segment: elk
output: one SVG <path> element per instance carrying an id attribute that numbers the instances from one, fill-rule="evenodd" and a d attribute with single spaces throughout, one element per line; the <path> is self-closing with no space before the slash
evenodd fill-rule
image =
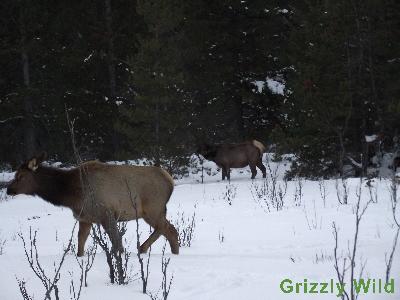
<path id="1" fill-rule="evenodd" d="M 92 224 L 100 224 L 108 235 L 115 250 L 123 251 L 122 238 L 118 233 L 117 222 L 133 220 L 142 217 L 154 230 L 150 236 L 137 250 L 143 254 L 161 235 L 165 236 L 169 243 L 173 254 L 179 254 L 179 247 L 178 234 L 175 228 L 166 218 L 166 205 L 173 191 L 174 182 L 171 176 L 164 170 L 158 167 L 146 166 L 111 165 L 95 161 L 86 162 L 74 168 L 66 170 L 43 165 L 44 156 L 32 158 L 19 167 L 7 189 L 7 195 L 14 195 L 22 194 L 31 195 L 36 195 L 53 205 L 67 207 L 71 209 L 75 218 L 79 221 L 78 242 L 78 256 L 83 256 L 85 243 L 90 232 Z"/>
<path id="2" fill-rule="evenodd" d="M 266 169 L 262 162 L 262 157 L 266 148 L 262 143 L 256 140 L 235 144 L 223 144 L 215 145 L 203 144 L 198 148 L 197 153 L 201 154 L 206 159 L 215 162 L 222 170 L 222 181 L 226 178 L 230 181 L 230 168 L 242 168 L 249 165 L 252 173 L 251 179 L 254 179 L 257 173 L 256 166 L 261 170 L 264 178 L 266 177 Z"/>

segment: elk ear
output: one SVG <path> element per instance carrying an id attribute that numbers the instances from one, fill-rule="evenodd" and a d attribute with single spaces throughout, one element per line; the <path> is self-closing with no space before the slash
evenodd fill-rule
<path id="1" fill-rule="evenodd" d="M 47 152 L 43 151 L 37 158 L 38 163 L 36 164 L 39 164 L 47 159 Z"/>
<path id="2" fill-rule="evenodd" d="M 28 168 L 33 171 L 36 171 L 38 167 L 39 164 L 37 158 L 31 158 L 33 159 L 29 160 L 28 164 Z"/>

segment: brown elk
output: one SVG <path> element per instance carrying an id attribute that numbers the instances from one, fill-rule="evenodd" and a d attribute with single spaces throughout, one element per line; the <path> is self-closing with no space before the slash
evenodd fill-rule
<path id="1" fill-rule="evenodd" d="M 230 168 L 242 168 L 249 165 L 252 173 L 251 179 L 254 179 L 257 173 L 256 166 L 261 170 L 264 178 L 266 177 L 266 169 L 262 162 L 262 157 L 266 148 L 261 142 L 254 140 L 236 144 L 227 144 L 211 145 L 205 144 L 201 145 L 197 151 L 200 154 L 206 159 L 215 162 L 222 170 L 222 181 L 226 178 L 230 181 Z"/>
<path id="2" fill-rule="evenodd" d="M 178 234 L 175 228 L 166 218 L 166 205 L 173 191 L 174 185 L 172 177 L 163 169 L 156 167 L 148 167 L 120 165 L 110 165 L 94 161 L 84 163 L 75 168 L 67 170 L 42 165 L 43 157 L 36 157 L 26 162 L 16 171 L 14 180 L 10 183 L 7 189 L 7 194 L 12 195 L 22 194 L 37 195 L 53 205 L 67 207 L 71 209 L 75 218 L 79 221 L 78 244 L 78 256 L 84 256 L 84 246 L 93 223 L 101 225 L 109 236 L 114 248 L 122 251 L 122 240 L 117 230 L 117 222 L 142 218 L 155 229 L 150 236 L 140 247 L 139 252 L 144 252 L 163 234 L 169 242 L 172 253 L 179 254 Z"/>

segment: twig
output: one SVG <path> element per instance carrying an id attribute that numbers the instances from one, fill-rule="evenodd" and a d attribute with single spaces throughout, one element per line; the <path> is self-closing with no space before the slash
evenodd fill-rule
<path id="1" fill-rule="evenodd" d="M 391 198 L 392 212 L 394 221 L 397 226 L 397 230 L 394 238 L 392 248 L 389 257 L 389 259 L 387 259 L 387 255 L 385 253 L 386 273 L 386 278 L 385 276 L 386 283 L 388 282 L 391 270 L 393 260 L 397 245 L 400 232 L 400 226 L 399 221 L 396 214 L 397 212 L 397 207 L 398 203 L 397 194 L 398 183 L 397 185 L 396 179 L 395 172 L 393 172 L 390 189 L 391 194 Z"/>
<path id="2" fill-rule="evenodd" d="M 0 120 L 0 124 L 4 124 L 10 121 L 21 119 L 24 119 L 24 116 L 13 116 L 15 117 L 10 117 L 6 119 L 2 120 Z"/>
<path id="3" fill-rule="evenodd" d="M 135 212 L 136 230 L 136 235 L 137 243 L 136 241 L 137 251 L 137 256 L 140 266 L 140 274 L 142 282 L 142 293 L 145 294 L 147 293 L 147 287 L 149 275 L 149 266 L 151 254 L 151 247 L 150 245 L 149 251 L 148 258 L 147 256 L 146 266 L 145 266 L 143 258 L 141 254 L 140 247 L 140 241 L 139 224 L 137 206 L 136 197 L 132 197 L 132 193 L 127 180 L 125 180 L 126 185 L 129 196 L 129 200 L 130 199 Z"/>
<path id="4" fill-rule="evenodd" d="M 37 247 L 36 242 L 37 231 L 36 230 L 32 236 L 32 229 L 30 226 L 29 235 L 29 239 L 30 245 L 28 250 L 25 239 L 21 232 L 17 234 L 21 239 L 23 243 L 25 255 L 30 267 L 35 274 L 40 280 L 45 288 L 45 299 L 51 299 L 51 294 L 54 289 L 54 293 L 56 300 L 60 299 L 59 298 L 59 292 L 57 284 L 60 279 L 60 272 L 66 257 L 67 253 L 70 251 L 77 221 L 76 221 L 73 227 L 69 241 L 67 246 L 63 253 L 60 261 L 57 266 L 54 262 L 55 273 L 53 278 L 48 277 L 45 272 L 44 268 L 41 266 Z M 20 287 L 21 294 L 24 291 Z"/>
<path id="5" fill-rule="evenodd" d="M 346 268 L 346 258 L 343 259 L 343 265 L 341 269 L 340 270 L 339 264 L 339 260 L 337 252 L 338 248 L 338 231 L 335 223 L 334 221 L 332 225 L 333 229 L 333 233 L 335 242 L 334 253 L 334 266 L 337 276 L 338 279 L 341 286 L 344 286 L 344 280 L 345 274 L 348 268 L 347 266 Z M 349 296 L 346 290 L 344 290 L 344 292 L 341 296 L 342 300 L 346 298 L 348 300 Z"/>
<path id="6" fill-rule="evenodd" d="M 391 269 L 395 251 L 397 246 L 400 231 L 400 227 L 398 227 L 394 238 L 392 248 L 389 257 L 389 259 L 387 259 L 387 255 L 385 254 L 386 274 L 385 278 L 385 282 L 388 283 L 390 275 Z"/>

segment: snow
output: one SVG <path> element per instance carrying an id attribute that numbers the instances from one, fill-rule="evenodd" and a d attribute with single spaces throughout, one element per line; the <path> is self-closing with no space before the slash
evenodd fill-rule
<path id="1" fill-rule="evenodd" d="M 258 93 L 262 93 L 263 88 L 265 83 L 264 81 L 255 81 L 252 83 L 256 86 L 257 90 Z"/>
<path id="2" fill-rule="evenodd" d="M 378 137 L 379 136 L 375 134 L 373 135 L 366 135 L 365 138 L 366 142 L 369 143 L 374 142 Z"/>
<path id="3" fill-rule="evenodd" d="M 285 14 L 289 12 L 287 9 L 278 9 L 277 11 L 280 13 Z"/>
<path id="4" fill-rule="evenodd" d="M 94 53 L 95 52 L 91 52 L 85 59 L 84 57 L 84 61 L 85 63 L 89 61 L 93 55 Z"/>
<path id="5" fill-rule="evenodd" d="M 346 255 L 349 241 L 350 248 L 354 237 L 356 192 L 361 180 L 355 178 L 346 180 L 349 191 L 349 205 L 339 205 L 334 180 L 317 181 L 297 180 L 287 182 L 287 189 L 282 210 L 268 212 L 266 207 L 253 199 L 254 185 L 261 186 L 264 182 L 259 171 L 256 180 L 251 181 L 249 168 L 233 170 L 230 184 L 221 181 L 221 174 L 213 162 L 205 162 L 204 184 L 200 183 L 202 174 L 194 169 L 189 176 L 176 181 L 176 186 L 168 206 L 167 216 L 173 223 L 182 213 L 189 218 L 195 211 L 196 224 L 192 246 L 182 248 L 179 255 L 172 255 L 167 245 L 166 255 L 172 259 L 167 271 L 169 277 L 174 274 L 169 299 L 202 299 L 310 299 L 314 295 L 302 294 L 284 294 L 279 287 L 281 280 L 288 278 L 296 282 L 337 280 L 332 260 L 334 245 L 332 222 L 336 223 L 339 235 L 339 255 Z M 44 299 L 42 285 L 29 268 L 18 233 L 28 236 L 30 227 L 38 232 L 39 259 L 47 273 L 54 274 L 53 262 L 58 262 L 70 236 L 74 221 L 70 210 L 53 206 L 39 198 L 26 196 L 7 197 L 2 190 L 0 206 L 0 241 L 6 239 L 0 262 L 2 277 L 0 284 L 0 299 L 21 299 L 16 279 L 26 279 L 28 292 L 37 299 Z M 371 203 L 361 221 L 356 263 L 356 275 L 360 271 L 360 259 L 366 262 L 364 277 L 385 279 L 385 255 L 389 255 L 396 230 L 392 215 L 388 180 L 375 179 L 370 182 L 372 194 L 377 194 L 377 203 Z M 141 280 L 135 280 L 124 286 L 110 285 L 108 277 L 108 269 L 104 253 L 99 249 L 94 264 L 88 276 L 88 287 L 83 288 L 81 299 L 150 299 L 141 293 Z M 161 237 L 152 247 L 150 265 L 149 290 L 154 293 L 159 289 L 161 282 L 161 254 L 165 239 Z M 70 271 L 76 283 L 79 277 L 79 267 L 73 254 L 68 254 L 62 270 L 59 284 L 61 299 L 69 299 Z M 400 294 L 400 250 L 399 245 L 394 257 L 391 275 L 395 283 L 395 294 L 361 294 L 359 299 L 398 299 Z M 136 223 L 131 221 L 128 225 L 125 244 L 132 253 L 131 264 L 133 276 L 140 270 L 136 255 Z M 270 173 L 277 172 L 277 186 L 284 187 L 283 174 L 289 167 L 289 161 L 276 163 L 271 160 L 267 180 L 271 182 Z M 361 207 L 370 199 L 370 192 L 365 179 L 362 183 Z M 148 226 L 141 220 L 139 226 L 141 243 L 149 236 Z M 325 185 L 327 193 L 325 206 L 320 193 L 319 184 Z M 228 189 L 236 191 L 229 202 L 225 195 Z M 333 294 L 325 294 L 322 299 L 339 299 Z M 13 174 L 3 173 L 0 178 L 11 179 Z M 89 238 L 86 249 L 93 241 Z M 301 185 L 301 198 L 299 191 Z"/>
<path id="6" fill-rule="evenodd" d="M 284 95 L 284 91 L 285 85 L 278 81 L 274 80 L 270 78 L 267 78 L 267 83 L 268 87 L 273 93 L 281 95 Z"/>
<path id="7" fill-rule="evenodd" d="M 259 80 L 253 81 L 252 83 L 256 86 L 257 92 L 258 93 L 262 93 L 262 92 L 266 85 L 271 92 L 275 94 L 284 95 L 284 93 L 285 85 L 282 83 L 274 79 L 267 77 L 265 81 Z"/>

